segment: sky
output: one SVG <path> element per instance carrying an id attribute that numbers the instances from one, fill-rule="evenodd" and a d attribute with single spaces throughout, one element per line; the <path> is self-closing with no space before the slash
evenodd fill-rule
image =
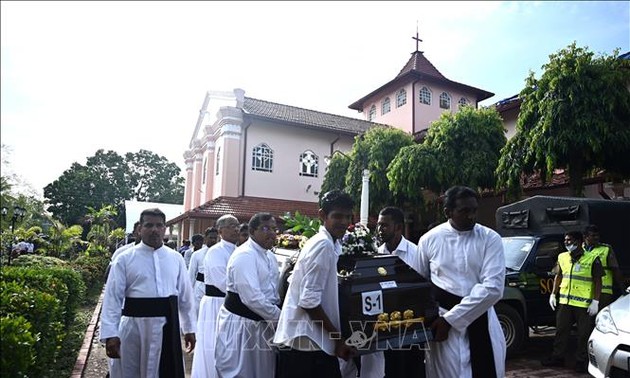
<path id="1" fill-rule="evenodd" d="M 43 196 L 43 188 L 57 179 L 75 162 L 83 164 L 100 149 L 116 151 L 120 155 L 146 148 L 185 169 L 183 154 L 189 144 L 206 92 L 242 88 L 249 97 L 356 118 L 364 117 L 347 106 L 395 78 L 414 51 L 417 43 L 412 39 L 418 29 L 421 51 L 446 78 L 495 93 L 480 105 L 488 106 L 520 92 L 530 71 L 540 78 L 541 66 L 549 61 L 549 56 L 575 42 L 595 53 L 611 55 L 616 47 L 623 53 L 630 51 L 630 1 L 458 2 L 391 1 L 251 2 L 238 1 L 220 2 L 118 2 L 55 2 L 1 1 L 1 109 L 0 139 L 2 144 L 3 175 L 13 174 L 18 178 L 16 190 Z"/>

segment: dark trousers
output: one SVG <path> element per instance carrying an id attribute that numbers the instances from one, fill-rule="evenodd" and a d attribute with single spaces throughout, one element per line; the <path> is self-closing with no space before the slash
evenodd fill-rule
<path id="1" fill-rule="evenodd" d="M 424 350 L 420 349 L 416 344 L 410 350 L 388 350 L 384 351 L 385 365 L 385 378 L 425 378 Z"/>
<path id="2" fill-rule="evenodd" d="M 594 318 L 588 315 L 586 308 L 572 306 L 559 303 L 556 315 L 556 333 L 554 343 L 552 358 L 560 359 L 565 357 L 568 345 L 571 329 L 574 322 L 577 323 L 577 335 L 576 358 L 576 363 L 583 363 L 587 362 L 587 345 L 588 339 L 594 327 Z"/>
<path id="3" fill-rule="evenodd" d="M 281 349 L 278 354 L 275 377 L 278 378 L 341 378 L 341 374 L 339 364 L 337 357 L 329 355 L 322 351 L 301 351 L 293 349 Z"/>

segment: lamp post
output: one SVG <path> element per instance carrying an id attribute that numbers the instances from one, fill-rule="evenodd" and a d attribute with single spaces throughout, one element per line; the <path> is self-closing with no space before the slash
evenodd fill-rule
<path id="1" fill-rule="evenodd" d="M 362 187 L 361 192 L 360 215 L 360 223 L 367 227 L 369 214 L 369 187 L 370 171 L 365 168 L 362 172 Z M 353 162 L 355 161 L 343 152 L 339 150 L 335 150 L 330 156 L 323 157 L 328 165 L 330 160 L 335 153 L 340 154 L 349 160 Z"/>
<path id="2" fill-rule="evenodd" d="M 8 247 L 8 265 L 11 265 L 12 253 L 12 246 L 14 239 L 15 226 L 18 221 L 25 215 L 26 209 L 19 206 L 13 206 L 11 220 L 11 240 Z M 7 216 L 9 212 L 9 208 L 2 206 L 1 213 L 3 217 Z"/>

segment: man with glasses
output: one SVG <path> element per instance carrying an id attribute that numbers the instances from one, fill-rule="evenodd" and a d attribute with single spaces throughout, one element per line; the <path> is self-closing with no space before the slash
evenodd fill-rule
<path id="1" fill-rule="evenodd" d="M 228 261 L 226 271 L 226 298 L 218 313 L 215 356 L 217 377 L 226 378 L 244 377 L 273 378 L 275 373 L 275 354 L 268 343 L 273 338 L 274 326 L 280 315 L 278 288 L 279 273 L 276 259 L 270 249 L 275 245 L 277 228 L 275 218 L 270 213 L 257 213 L 249 221 L 250 238 L 236 249 Z"/>

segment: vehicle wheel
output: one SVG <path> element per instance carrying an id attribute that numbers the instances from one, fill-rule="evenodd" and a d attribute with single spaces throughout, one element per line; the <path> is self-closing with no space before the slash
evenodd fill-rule
<path id="1" fill-rule="evenodd" d="M 523 320 L 519 312 L 509 305 L 502 303 L 500 303 L 494 306 L 502 329 L 504 334 L 506 343 L 508 356 L 513 355 L 521 350 L 525 341 L 525 329 Z"/>

